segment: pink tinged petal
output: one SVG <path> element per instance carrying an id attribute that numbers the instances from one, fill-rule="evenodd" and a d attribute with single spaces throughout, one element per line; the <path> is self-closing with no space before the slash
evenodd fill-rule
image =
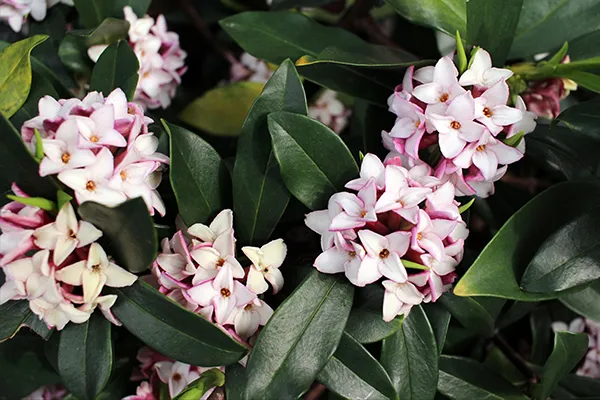
<path id="1" fill-rule="evenodd" d="M 456 220 L 438 219 L 432 219 L 432 232 L 441 239 L 444 239 L 453 231 L 457 224 Z"/>
<path id="2" fill-rule="evenodd" d="M 333 218 L 331 222 L 330 229 L 334 231 L 341 231 L 349 229 L 353 229 L 362 227 L 366 225 L 366 223 L 361 217 L 351 216 L 344 211 Z"/>
<path id="3" fill-rule="evenodd" d="M 419 159 L 419 154 L 418 154 L 420 143 L 422 139 L 426 129 L 419 129 L 418 131 L 406 140 L 405 145 L 406 153 L 415 159 Z"/>
<path id="4" fill-rule="evenodd" d="M 213 287 L 212 281 L 208 281 L 194 287 L 188 290 L 187 293 L 190 299 L 197 304 L 204 307 L 211 305 L 213 298 L 220 295 L 219 291 Z"/>
<path id="5" fill-rule="evenodd" d="M 469 168 L 472 164 L 472 159 L 477 147 L 477 143 L 474 143 L 464 148 L 461 153 L 456 156 L 452 161 L 457 166 L 464 169 Z"/>
<path id="6" fill-rule="evenodd" d="M 419 82 L 424 83 L 428 83 L 433 81 L 434 77 L 434 73 L 435 67 L 433 66 L 427 66 L 419 69 L 415 71 L 413 75 L 413 79 Z M 412 65 L 411 68 L 413 67 Z"/>
<path id="7" fill-rule="evenodd" d="M 30 275 L 34 273 L 34 266 L 32 258 L 25 258 L 14 261 L 3 267 L 3 271 L 7 277 L 14 281 L 25 282 Z"/>
<path id="8" fill-rule="evenodd" d="M 83 292 L 84 302 L 89 303 L 93 301 L 97 298 L 101 291 L 106 281 L 106 275 L 86 268 L 83 272 L 81 278 L 83 288 Z"/>
<path id="9" fill-rule="evenodd" d="M 202 268 L 210 269 L 214 269 L 221 258 L 221 257 L 217 250 L 211 247 L 201 247 L 191 251 L 191 256 L 198 264 Z"/>
<path id="10" fill-rule="evenodd" d="M 344 264 L 349 260 L 349 256 L 347 251 L 343 250 L 334 247 L 325 251 L 318 256 L 315 261 L 314 265 L 319 272 L 331 274 L 339 273 L 344 271 Z"/>
<path id="11" fill-rule="evenodd" d="M 0 305 L 4 304 L 11 300 L 16 300 L 24 298 L 26 295 L 26 290 L 24 285 L 22 282 L 14 281 L 6 281 L 0 288 Z"/>
<path id="12" fill-rule="evenodd" d="M 510 164 L 515 162 L 522 158 L 523 154 L 516 149 L 503 143 L 499 141 L 496 144 L 487 146 L 486 149 L 494 153 L 496 156 L 499 164 Z"/>
<path id="13" fill-rule="evenodd" d="M 400 301 L 393 291 L 390 291 L 386 289 L 384 294 L 383 305 L 383 319 L 385 322 L 389 322 L 393 320 L 400 312 L 404 303 Z M 390 280 L 386 282 L 391 282 Z"/>
<path id="14" fill-rule="evenodd" d="M 209 227 L 205 225 L 200 223 L 196 223 L 189 228 L 187 232 L 191 235 L 203 241 L 203 242 L 207 242 L 211 243 L 216 239 L 216 235 L 213 232 Z"/>
<path id="15" fill-rule="evenodd" d="M 430 253 L 437 261 L 442 260 L 444 253 L 444 247 L 442 241 L 439 237 L 434 234 L 429 234 L 422 237 L 418 242 L 421 248 L 426 251 Z"/>
<path id="16" fill-rule="evenodd" d="M 464 148 L 466 144 L 465 140 L 461 139 L 457 133 L 450 132 L 445 134 L 440 133 L 438 137 L 441 153 L 447 158 L 453 158 L 457 156 Z"/>
<path id="17" fill-rule="evenodd" d="M 217 236 L 231 228 L 232 230 L 233 222 L 233 214 L 232 210 L 226 209 L 220 212 L 214 219 L 210 225 L 210 228 Z"/>
<path id="18" fill-rule="evenodd" d="M 421 303 L 423 299 L 423 296 L 412 283 L 405 283 L 396 285 L 394 292 L 399 299 L 405 303 L 413 305 L 417 305 Z"/>
<path id="19" fill-rule="evenodd" d="M 406 208 L 402 208 L 394 210 L 395 214 L 396 213 L 409 222 L 413 224 L 416 224 L 418 219 L 418 213 L 419 209 L 416 205 L 415 207 Z"/>
<path id="20" fill-rule="evenodd" d="M 273 294 L 275 294 L 280 291 L 283 286 L 284 282 L 284 279 L 282 274 L 279 269 L 275 268 L 267 269 L 269 270 L 265 272 L 265 278 L 270 282 L 273 287 Z"/>
<path id="21" fill-rule="evenodd" d="M 441 85 L 445 87 L 449 87 L 457 83 L 458 70 L 456 68 L 453 62 L 449 57 L 445 56 L 438 61 L 435 66 L 433 80 Z"/>
<path id="22" fill-rule="evenodd" d="M 381 213 L 401 208 L 402 206 L 398 201 L 398 194 L 396 193 L 385 191 L 380 197 L 377 202 L 375 206 L 375 213 Z"/>
<path id="23" fill-rule="evenodd" d="M 474 119 L 475 115 L 475 104 L 471 92 L 466 92 L 458 96 L 451 101 L 446 112 L 448 116 L 452 116 L 456 120 L 461 122 L 466 121 L 470 121 Z"/>
<path id="24" fill-rule="evenodd" d="M 388 247 L 388 242 L 386 238 L 376 233 L 369 230 L 362 230 L 357 233 L 368 255 L 375 258 L 379 257 L 380 252 Z"/>
<path id="25" fill-rule="evenodd" d="M 305 219 L 305 223 L 310 229 L 319 234 L 322 234 L 328 230 L 331 221 L 328 215 L 328 210 L 321 210 L 319 211 L 315 211 L 310 213 L 306 215 Z"/>
<path id="26" fill-rule="evenodd" d="M 523 114 L 520 110 L 504 105 L 501 105 L 493 107 L 492 112 L 491 120 L 495 125 L 506 126 L 511 125 L 518 122 L 523 118 Z"/>
<path id="27" fill-rule="evenodd" d="M 437 275 L 433 273 L 432 272 L 429 276 L 429 286 L 431 290 L 431 301 L 433 302 L 437 301 L 444 291 L 444 286 L 441 278 Z"/>
<path id="28" fill-rule="evenodd" d="M 174 362 L 166 361 L 161 361 L 154 364 L 154 369 L 157 373 L 158 376 L 161 381 L 165 383 L 169 381 L 171 379 L 173 366 L 174 366 Z"/>
<path id="29" fill-rule="evenodd" d="M 106 280 L 105 284 L 110 287 L 124 287 L 132 285 L 137 279 L 137 276 L 129 272 L 113 263 L 109 262 L 107 266 L 103 268 L 102 272 L 106 276 Z"/>
<path id="30" fill-rule="evenodd" d="M 391 137 L 398 138 L 407 138 L 411 136 L 417 130 L 417 126 L 415 126 L 416 122 L 412 119 L 408 117 L 398 118 L 395 123 L 392 129 L 389 133 Z"/>
<path id="31" fill-rule="evenodd" d="M 495 153 L 491 151 L 484 150 L 482 151 L 475 151 L 473 155 L 473 162 L 481 172 L 485 180 L 491 180 L 496 173 L 498 165 L 498 160 Z"/>
<path id="32" fill-rule="evenodd" d="M 253 335 L 257 331 L 260 324 L 260 318 L 257 312 L 250 311 L 241 310 L 237 313 L 234 320 L 234 325 L 236 333 L 242 338 L 246 339 Z"/>
<path id="33" fill-rule="evenodd" d="M 239 279 L 243 279 L 245 275 L 244 269 L 242 267 L 238 261 L 232 256 L 228 256 L 225 258 L 225 262 L 222 268 L 227 268 L 231 270 L 231 275 L 232 273 L 233 278 Z"/>
<path id="34" fill-rule="evenodd" d="M 58 174 L 58 179 L 68 187 L 76 191 L 81 191 L 85 190 L 85 186 L 89 180 L 89 175 L 87 171 L 83 169 L 77 170 L 70 170 L 64 171 Z"/>
<path id="35" fill-rule="evenodd" d="M 239 307 L 244 306 L 253 301 L 257 298 L 257 295 L 241 283 L 238 281 L 234 281 L 232 293 L 235 297 L 236 301 L 236 306 Z"/>
<path id="36" fill-rule="evenodd" d="M 481 97 L 485 100 L 485 106 L 490 107 L 490 108 L 499 105 L 506 105 L 508 100 L 510 91 L 507 83 L 503 81 L 500 81 L 484 92 Z"/>
<path id="37" fill-rule="evenodd" d="M 361 260 L 357 258 L 351 261 L 346 264 L 345 274 L 348 279 L 353 285 L 361 287 L 374 282 L 381 278 L 382 275 L 378 267 L 381 260 L 377 257 L 372 257 L 368 256 Z"/>
<path id="38" fill-rule="evenodd" d="M 486 70 L 483 74 L 483 82 L 485 86 L 489 87 L 495 84 L 500 81 L 505 81 L 513 75 L 513 73 L 511 70 L 503 68 L 497 68 L 493 67 Z"/>
<path id="39" fill-rule="evenodd" d="M 386 192 L 397 192 L 404 188 L 408 186 L 407 178 L 408 172 L 404 168 L 393 165 L 387 165 L 385 172 L 385 180 Z"/>
<path id="40" fill-rule="evenodd" d="M 247 285 L 250 290 L 257 294 L 262 294 L 268 290 L 268 285 L 263 274 L 259 271 L 253 266 L 251 266 L 248 272 Z"/>
<path id="41" fill-rule="evenodd" d="M 474 142 L 479 140 L 485 132 L 485 127 L 482 125 L 472 121 L 464 121 L 461 125 L 459 132 L 459 137 L 464 140 L 468 142 Z"/>
<path id="42" fill-rule="evenodd" d="M 73 251 L 74 251 L 78 244 L 77 240 L 65 235 L 60 235 L 57 239 L 55 248 L 53 254 L 53 260 L 54 264 L 58 266 L 62 264 Z"/>
<path id="43" fill-rule="evenodd" d="M 420 85 L 414 88 L 413 92 L 413 96 L 427 104 L 432 104 L 439 103 L 441 98 L 444 93 L 443 88 L 439 83 L 435 82 L 431 82 Z"/>
<path id="44" fill-rule="evenodd" d="M 235 240 L 233 234 L 233 229 L 229 229 L 218 236 L 213 244 L 214 249 L 215 249 L 220 253 L 221 257 L 225 258 L 227 256 L 234 256 L 234 246 Z"/>
<path id="45" fill-rule="evenodd" d="M 273 310 L 268 304 L 261 300 L 258 300 L 260 304 L 260 306 L 256 306 L 256 300 L 255 303 L 254 308 L 258 314 L 260 319 L 259 318 L 260 325 L 265 325 L 268 321 L 272 315 L 274 311 Z"/>
<path id="46" fill-rule="evenodd" d="M 410 242 L 410 236 L 411 236 L 410 232 L 395 232 L 390 234 L 385 237 L 389 244 L 389 251 L 396 253 L 401 257 L 405 254 L 408 249 Z"/>
<path id="47" fill-rule="evenodd" d="M 387 278 L 392 280 L 396 282 L 405 282 L 407 279 L 407 274 L 405 268 L 402 263 L 398 254 L 396 253 L 390 253 L 388 256 L 381 260 L 378 267 L 381 274 Z"/>
<path id="48" fill-rule="evenodd" d="M 236 299 L 231 296 L 226 297 L 219 295 L 213 298 L 213 303 L 215 310 L 215 321 L 220 324 L 224 324 L 236 305 Z"/>

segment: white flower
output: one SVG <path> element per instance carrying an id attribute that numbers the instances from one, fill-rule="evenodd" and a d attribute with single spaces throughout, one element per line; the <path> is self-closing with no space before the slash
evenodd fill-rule
<path id="1" fill-rule="evenodd" d="M 217 237 L 233 227 L 233 213 L 230 209 L 225 209 L 218 214 L 213 220 L 209 226 L 199 223 L 194 224 L 188 229 L 187 233 L 207 243 L 213 243 Z"/>
<path id="2" fill-rule="evenodd" d="M 160 361 L 155 364 L 154 366 L 161 381 L 168 384 L 170 398 L 174 398 L 189 384 L 196 380 L 200 376 L 198 372 L 189 365 L 180 362 Z"/>
<path id="3" fill-rule="evenodd" d="M 229 324 L 233 324 L 236 332 L 242 339 L 247 339 L 251 336 L 258 330 L 259 326 L 264 326 L 273 313 L 273 309 L 261 299 L 257 298 L 243 307 L 239 307 L 234 310 L 229 317 L 227 323 Z"/>
<path id="4" fill-rule="evenodd" d="M 266 244 L 260 248 L 247 246 L 241 249 L 253 264 L 248 273 L 248 279 L 247 286 L 255 293 L 260 294 L 265 292 L 269 288 L 265 280 L 269 281 L 273 287 L 273 293 L 277 293 L 283 285 L 283 277 L 279 269 L 285 259 L 287 252 L 287 248 L 282 239 L 276 239 Z"/>
<path id="5" fill-rule="evenodd" d="M 92 150 L 79 148 L 79 134 L 76 120 L 68 120 L 61 124 L 56 133 L 55 139 L 43 139 L 42 142 L 45 156 L 41 161 L 39 171 L 41 176 L 53 175 L 63 171 L 91 165 L 95 162 L 96 158 Z"/>
<path id="6" fill-rule="evenodd" d="M 233 277 L 239 279 L 243 278 L 245 274 L 243 268 L 235 258 L 235 244 L 232 229 L 229 229 L 218 236 L 212 246 L 200 245 L 194 248 L 191 252 L 191 256 L 199 265 L 194 276 L 193 283 L 195 285 L 215 277 L 221 269 L 230 269 Z"/>
<path id="7" fill-rule="evenodd" d="M 491 87 L 498 82 L 508 79 L 514 74 L 510 69 L 496 68 L 492 67 L 491 55 L 486 51 L 480 48 L 474 54 L 472 63 L 469 69 L 464 72 L 459 79 L 459 83 L 464 86 L 469 86 L 474 85 L 488 88 Z"/>
<path id="8" fill-rule="evenodd" d="M 417 305 L 422 302 L 424 297 L 411 282 L 400 283 L 388 280 L 382 282 L 385 289 L 383 304 L 383 319 L 387 322 L 392 321 L 396 316 L 401 314 L 408 315 L 413 305 Z"/>

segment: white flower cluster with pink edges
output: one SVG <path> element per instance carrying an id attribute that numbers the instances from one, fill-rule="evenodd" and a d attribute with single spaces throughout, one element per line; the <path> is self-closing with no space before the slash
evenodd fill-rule
<path id="1" fill-rule="evenodd" d="M 28 15 L 31 15 L 34 20 L 41 21 L 45 19 L 47 13 L 47 9 L 52 7 L 57 4 L 62 3 L 73 7 L 73 0 L 0 0 L 0 20 L 5 20 L 15 32 L 20 32 Z"/>
<path id="2" fill-rule="evenodd" d="M 328 126 L 335 132 L 339 134 L 345 129 L 349 122 L 352 111 L 349 109 L 339 100 L 337 92 L 328 89 L 321 92 L 314 102 L 308 107 L 308 116 Z"/>
<path id="3" fill-rule="evenodd" d="M 153 266 L 153 275 L 157 279 L 160 291 L 186 308 L 201 315 L 224 329 L 242 342 L 247 342 L 270 317 L 274 310 L 258 296 L 268 291 L 270 282 L 274 293 L 280 290 L 284 282 L 279 268 L 285 259 L 287 248 L 282 239 L 274 240 L 261 247 L 243 247 L 242 251 L 253 264 L 245 270 L 236 258 L 235 241 L 233 227 L 233 214 L 231 210 L 223 210 L 215 218 L 209 226 L 198 223 L 190 226 L 186 234 L 180 230 L 170 240 L 166 238 L 162 240 L 162 251 L 158 256 Z"/>
<path id="4" fill-rule="evenodd" d="M 175 95 L 177 87 L 181 84 L 181 77 L 186 71 L 185 60 L 187 53 L 181 49 L 178 34 L 167 30 L 166 18 L 162 14 L 155 20 L 147 15 L 139 19 L 130 6 L 126 6 L 124 10 L 125 19 L 129 22 L 128 40 L 136 55 L 140 65 L 138 82 L 133 101 L 145 108 L 155 109 L 160 107 L 167 108 Z M 98 45 L 88 48 L 88 55 L 95 63 L 108 45 Z"/>
<path id="5" fill-rule="evenodd" d="M 432 169 L 422 161 L 408 169 L 403 166 L 400 157 L 390 158 L 385 164 L 374 154 L 366 154 L 361 165 L 360 177 L 347 183 L 345 187 L 355 192 L 338 192 L 330 198 L 327 210 L 316 211 L 308 214 L 305 221 L 307 226 L 321 236 L 321 245 L 323 252 L 315 261 L 314 265 L 320 272 L 332 274 L 342 272 L 353 285 L 361 287 L 385 278 L 382 283 L 385 289 L 383 308 L 383 319 L 388 322 L 401 314 L 407 315 L 412 306 L 425 302 L 436 301 L 455 278 L 454 268 L 462 260 L 464 240 L 468 235 L 468 231 L 459 211 L 458 204 L 455 200 L 455 189 L 451 182 L 443 183 L 432 175 Z"/>
<path id="6" fill-rule="evenodd" d="M 595 379 L 600 379 L 600 324 L 597 323 L 587 318 L 578 317 L 574 319 L 568 324 L 564 322 L 560 321 L 553 322 L 552 326 L 553 332 L 566 331 L 580 333 L 586 333 L 589 339 L 588 348 L 583 364 L 576 371 L 577 375 L 589 377 Z"/>
<path id="7" fill-rule="evenodd" d="M 112 314 L 110 309 L 117 299 L 116 295 L 100 295 L 104 286 L 113 287 L 123 287 L 132 285 L 138 278 L 112 262 L 107 256 L 103 248 L 96 241 L 102 236 L 102 232 L 86 221 L 79 221 L 71 204 L 67 203 L 62 207 L 55 218 L 42 209 L 13 201 L 0 209 L 0 266 L 5 276 L 5 281 L 0 290 L 0 305 L 12 300 L 28 300 L 30 309 L 50 328 L 63 329 L 68 322 L 81 323 L 86 322 L 97 307 L 101 310 L 107 319 L 117 325 L 121 325 Z M 29 197 L 17 187 L 13 186 L 14 193 L 21 197 Z"/>
<path id="8" fill-rule="evenodd" d="M 435 65 L 417 69 L 409 67 L 402 83 L 388 101 L 389 108 L 397 117 L 394 127 L 390 131 L 382 133 L 384 144 L 395 155 L 401 155 L 413 160 L 420 160 L 423 155 L 439 159 L 433 167 L 435 176 L 444 182 L 449 181 L 454 184 L 459 195 L 476 195 L 484 198 L 494 193 L 494 183 L 504 175 L 508 165 L 521 159 L 526 148 L 522 138 L 516 148 L 505 144 L 503 140 L 532 132 L 535 128 L 535 114 L 526 110 L 525 102 L 517 96 L 514 107 L 509 106 L 509 87 L 506 81 L 513 73 L 509 69 L 494 68 L 489 53 L 479 47 L 472 58 L 470 67 L 460 76 L 451 58 L 447 56 L 440 59 Z"/>
<path id="9" fill-rule="evenodd" d="M 39 116 L 25 122 L 21 130 L 22 138 L 35 154 L 37 144 L 36 129 L 41 139 L 44 155 L 40 163 L 39 172 L 41 176 L 57 175 L 58 180 L 73 190 L 78 203 L 93 201 L 109 206 L 115 206 L 131 198 L 142 197 L 153 216 L 155 210 L 163 216 L 166 212 L 164 204 L 156 189 L 162 180 L 162 166 L 170 163 L 167 155 L 157 152 L 158 138 L 147 129 L 151 121 L 137 104 L 128 102 L 122 89 L 115 89 L 107 98 L 97 92 L 91 92 L 83 99 L 56 100 L 49 96 L 43 97 L 39 103 Z"/>

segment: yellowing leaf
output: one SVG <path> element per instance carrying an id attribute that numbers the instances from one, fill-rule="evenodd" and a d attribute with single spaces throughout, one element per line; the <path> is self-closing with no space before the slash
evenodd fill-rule
<path id="1" fill-rule="evenodd" d="M 237 136 L 241 131 L 242 126 L 250 108 L 262 91 L 264 84 L 257 82 L 238 82 L 219 87 L 205 93 L 202 97 L 198 98 L 187 106 L 180 115 L 181 120 L 194 127 L 215 135 L 230 136 Z"/>

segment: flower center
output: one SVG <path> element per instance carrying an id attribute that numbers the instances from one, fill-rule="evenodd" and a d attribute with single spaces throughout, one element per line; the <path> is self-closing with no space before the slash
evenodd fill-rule
<path id="1" fill-rule="evenodd" d="M 173 380 L 178 382 L 178 380 L 179 382 L 182 378 L 181 374 L 177 373 L 175 373 L 172 377 Z"/>
<path id="2" fill-rule="evenodd" d="M 128 106 L 128 113 L 131 114 L 135 114 L 135 108 L 132 106 Z"/>
<path id="3" fill-rule="evenodd" d="M 418 128 L 419 128 L 420 124 L 420 121 L 416 121 L 415 123 L 415 127 Z"/>
<path id="4" fill-rule="evenodd" d="M 77 237 L 74 231 L 70 229 L 69 228 L 68 235 L 69 237 L 73 239 L 77 239 L 75 238 Z"/>
<path id="5" fill-rule="evenodd" d="M 250 303 L 248 304 L 244 307 L 245 312 L 246 311 L 251 311 L 252 309 L 252 304 Z"/>
<path id="6" fill-rule="evenodd" d="M 101 265 L 100 264 L 96 264 L 92 266 L 92 271 L 96 273 L 100 272 L 101 268 Z"/>
<path id="7" fill-rule="evenodd" d="M 96 185 L 95 182 L 90 180 L 90 181 L 87 182 L 85 187 L 86 189 L 87 190 L 91 192 L 95 190 L 96 189 Z"/>
<path id="8" fill-rule="evenodd" d="M 487 107 L 486 107 L 482 110 L 484 116 L 489 118 L 492 117 L 493 114 L 491 110 Z"/>
<path id="9" fill-rule="evenodd" d="M 90 141 L 94 143 L 97 143 L 99 140 L 98 136 L 94 135 L 93 134 L 90 138 Z"/>
<path id="10" fill-rule="evenodd" d="M 120 174 L 120 176 L 123 182 L 124 181 L 127 179 L 127 175 L 125 171 L 121 171 Z"/>
<path id="11" fill-rule="evenodd" d="M 348 253 L 349 255 L 349 257 L 354 258 L 357 256 L 356 252 L 354 251 L 352 251 Z"/>
<path id="12" fill-rule="evenodd" d="M 449 94 L 447 93 L 443 93 L 440 97 L 440 99 L 439 97 L 440 102 L 445 103 L 449 98 Z"/>
<path id="13" fill-rule="evenodd" d="M 484 145 L 481 145 L 477 146 L 476 150 L 479 152 L 480 152 L 484 151 L 486 146 Z"/>
<path id="14" fill-rule="evenodd" d="M 61 161 L 65 164 L 67 164 L 70 160 L 71 156 L 69 152 L 64 152 L 61 157 Z"/>
<path id="15" fill-rule="evenodd" d="M 461 128 L 461 126 L 460 122 L 456 121 L 452 121 L 450 124 L 450 127 L 453 129 L 457 130 Z"/>
<path id="16" fill-rule="evenodd" d="M 223 266 L 225 262 L 225 260 L 221 258 L 219 258 L 219 260 L 215 263 L 217 264 L 215 264 L 217 268 L 219 268 Z"/>
<path id="17" fill-rule="evenodd" d="M 418 233 L 416 237 L 417 240 L 422 240 L 423 236 L 421 233 Z"/>
<path id="18" fill-rule="evenodd" d="M 230 290 L 227 288 L 223 288 L 220 290 L 220 294 L 224 297 L 229 297 L 231 294 Z"/>
<path id="19" fill-rule="evenodd" d="M 361 217 L 365 218 L 364 217 L 366 216 L 367 212 L 363 210 L 362 212 L 361 210 Z"/>
<path id="20" fill-rule="evenodd" d="M 387 249 L 382 249 L 379 254 L 379 257 L 382 259 L 384 259 L 388 257 L 390 253 L 391 252 Z"/>

